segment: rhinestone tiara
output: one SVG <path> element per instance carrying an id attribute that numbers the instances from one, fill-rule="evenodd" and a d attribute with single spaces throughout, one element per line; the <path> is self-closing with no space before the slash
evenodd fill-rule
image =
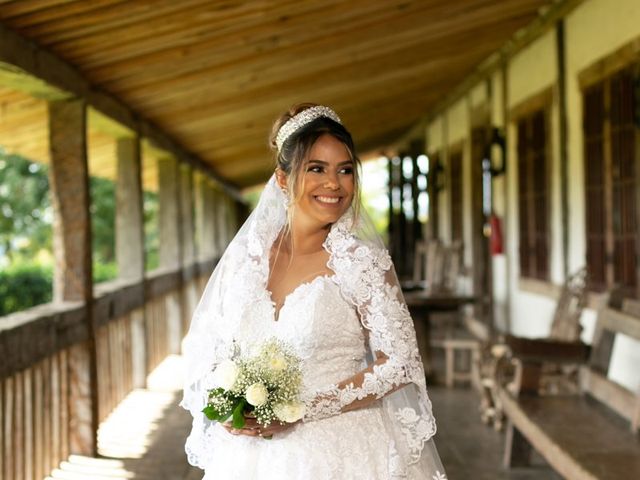
<path id="1" fill-rule="evenodd" d="M 284 143 L 289 137 L 292 134 L 299 129 L 316 119 L 322 117 L 327 117 L 339 123 L 342 123 L 339 117 L 331 108 L 324 106 L 314 106 L 300 112 L 288 120 L 278 131 L 276 138 L 276 144 L 279 152 L 281 150 Z"/>

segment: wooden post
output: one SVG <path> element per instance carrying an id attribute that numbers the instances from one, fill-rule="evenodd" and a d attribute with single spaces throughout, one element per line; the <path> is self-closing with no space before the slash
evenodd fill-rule
<path id="1" fill-rule="evenodd" d="M 159 158 L 158 163 L 159 195 L 159 213 L 160 259 L 159 263 L 161 268 L 176 268 L 180 263 L 181 258 L 180 245 L 179 210 L 178 184 L 178 166 L 175 158 Z"/>
<path id="2" fill-rule="evenodd" d="M 212 191 L 208 179 L 204 175 L 197 173 L 195 180 L 195 210 L 196 232 L 197 257 L 198 261 L 203 261 L 208 260 L 212 257 L 214 252 L 213 231 L 213 220 L 214 216 L 211 209 L 212 203 Z"/>
<path id="3" fill-rule="evenodd" d="M 118 138 L 116 144 L 117 166 L 118 170 L 116 186 L 116 254 L 120 278 L 143 281 L 144 273 L 144 239 L 141 167 L 141 163 L 139 139 L 135 138 Z"/>
<path id="4" fill-rule="evenodd" d="M 116 254 L 120 278 L 143 282 L 145 265 L 144 240 L 142 173 L 140 142 L 138 137 L 125 137 L 117 139 L 116 150 L 118 171 L 116 185 Z M 144 316 L 144 308 L 140 308 L 130 313 L 132 354 L 131 363 L 133 388 L 143 388 L 146 384 L 147 366 L 146 332 Z"/>
<path id="5" fill-rule="evenodd" d="M 159 221 L 160 249 L 160 268 L 176 269 L 181 265 L 182 260 L 181 243 L 181 230 L 179 186 L 179 170 L 177 161 L 172 157 L 158 159 L 159 197 Z M 182 319 L 180 285 L 177 290 L 166 295 L 166 304 L 167 348 L 169 353 L 177 353 L 180 349 Z"/>
<path id="6" fill-rule="evenodd" d="M 49 121 L 50 167 L 49 171 L 52 202 L 54 212 L 53 245 L 56 266 L 54 274 L 54 302 L 76 301 L 85 303 L 86 309 L 87 340 L 70 348 L 69 363 L 70 388 L 69 393 L 69 447 L 71 453 L 93 456 L 97 454 L 98 407 L 95 332 L 92 315 L 92 270 L 90 206 L 87 157 L 86 152 L 86 105 L 81 99 L 50 101 L 48 105 Z"/>
<path id="7" fill-rule="evenodd" d="M 481 300 L 477 317 L 481 319 L 492 333 L 493 327 L 491 279 L 491 261 L 489 253 L 488 239 L 484 233 L 485 215 L 483 211 L 483 161 L 487 137 L 487 128 L 488 120 L 478 122 L 471 132 L 471 219 L 472 241 L 473 291 Z"/>
<path id="8" fill-rule="evenodd" d="M 532 447 L 526 438 L 513 425 L 510 420 L 507 426 L 505 438 L 505 447 L 503 461 L 504 468 L 523 467 L 529 466 L 532 451 Z"/>
<path id="9" fill-rule="evenodd" d="M 180 189 L 180 218 L 182 246 L 181 251 L 181 263 L 183 270 L 193 264 L 195 260 L 194 227 L 193 171 L 191 167 L 187 165 L 182 165 L 179 167 Z M 187 279 L 183 278 L 181 293 L 181 337 L 186 333 L 190 323 L 191 316 L 197 303 L 198 292 L 195 286 L 195 278 L 191 277 Z"/>
<path id="10" fill-rule="evenodd" d="M 181 264 L 184 266 L 193 263 L 195 256 L 194 234 L 193 199 L 193 171 L 191 167 L 183 164 L 179 167 L 180 181 L 180 213 L 182 237 L 182 247 L 181 251 L 182 255 Z"/>
<path id="11" fill-rule="evenodd" d="M 439 239 L 439 192 L 436 183 L 438 174 L 437 170 L 440 165 L 440 156 L 438 153 L 434 153 L 429 156 L 429 168 L 427 178 L 427 189 L 429 201 L 429 208 L 428 233 L 429 239 Z"/>
<path id="12" fill-rule="evenodd" d="M 559 154 L 560 166 L 560 187 L 561 203 L 562 237 L 563 276 L 565 280 L 569 277 L 569 237 L 568 176 L 569 163 L 568 156 L 567 98 L 566 89 L 566 68 L 565 35 L 564 20 L 560 19 L 556 24 L 556 41 L 558 77 L 557 76 L 558 96 L 559 128 L 559 142 L 560 150 Z"/>

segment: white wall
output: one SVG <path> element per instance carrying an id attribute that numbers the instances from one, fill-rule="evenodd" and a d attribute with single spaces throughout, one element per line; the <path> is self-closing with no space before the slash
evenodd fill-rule
<path id="1" fill-rule="evenodd" d="M 494 181 L 494 209 L 503 219 L 506 255 L 493 257 L 494 280 L 493 289 L 495 302 L 499 309 L 510 303 L 509 316 L 512 333 L 532 337 L 548 336 L 556 300 L 552 293 L 537 293 L 541 291 L 553 292 L 554 288 L 532 288 L 531 282 L 521 282 L 519 274 L 518 235 L 517 137 L 514 122 L 504 125 L 503 79 L 501 71 L 496 71 L 490 76 L 492 96 L 488 99 L 486 83 L 477 84 L 428 126 L 430 147 L 439 150 L 444 161 L 447 157 L 447 148 L 463 142 L 463 191 L 465 259 L 467 266 L 471 260 L 471 225 L 470 110 L 488 103 L 493 126 L 504 126 L 507 137 L 507 174 Z M 587 0 L 570 13 L 565 22 L 566 67 L 568 126 L 568 189 L 569 207 L 568 228 L 569 242 L 568 261 L 569 273 L 585 265 L 585 217 L 582 121 L 582 107 L 578 76 L 585 69 L 634 40 L 640 40 L 640 0 Z M 551 234 L 550 283 L 560 286 L 564 281 L 564 260 L 562 256 L 562 227 L 559 122 L 559 102 L 557 85 L 556 31 L 551 28 L 510 60 L 506 68 L 507 110 L 550 88 L 553 92 L 550 122 L 551 201 L 550 220 Z M 640 343 L 619 335 L 616 340 L 609 377 L 633 389 L 640 388 L 640 375 L 633 367 L 640 364 Z M 446 241 L 450 231 L 448 188 L 440 199 L 440 230 Z M 587 308 L 581 320 L 584 329 L 582 339 L 591 342 L 597 313 Z M 498 310 L 496 319 L 501 323 L 501 314 Z"/>

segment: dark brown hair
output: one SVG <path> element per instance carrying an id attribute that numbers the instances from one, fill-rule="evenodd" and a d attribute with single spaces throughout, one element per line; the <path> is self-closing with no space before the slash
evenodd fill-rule
<path id="1" fill-rule="evenodd" d="M 360 161 L 356 153 L 354 143 L 350 132 L 341 124 L 327 117 L 319 117 L 292 133 L 284 142 L 281 149 L 277 148 L 276 139 L 279 129 L 290 119 L 302 111 L 318 105 L 313 103 L 301 103 L 293 106 L 279 117 L 274 123 L 270 137 L 270 144 L 275 153 L 276 168 L 280 169 L 286 174 L 288 187 L 293 203 L 297 200 L 302 192 L 298 192 L 296 188 L 298 179 L 303 171 L 311 149 L 317 140 L 324 134 L 329 134 L 345 145 L 353 161 L 354 181 L 354 194 L 352 202 L 356 216 L 359 210 L 360 200 L 359 170 Z"/>

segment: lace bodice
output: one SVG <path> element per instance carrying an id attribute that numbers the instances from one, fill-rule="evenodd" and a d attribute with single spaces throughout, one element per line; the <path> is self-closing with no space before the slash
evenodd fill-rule
<path id="1" fill-rule="evenodd" d="M 274 320 L 275 316 L 275 308 L 267 295 L 258 301 L 263 304 L 248 312 L 234 331 L 234 338 L 243 350 L 252 350 L 271 337 L 276 337 L 288 343 L 302 360 L 303 379 L 303 396 L 350 377 L 362 369 L 366 361 L 366 350 L 363 330 L 353 306 L 347 303 L 342 297 L 334 276 L 322 275 L 300 285 L 286 297 L 279 313 L 278 320 Z"/>

